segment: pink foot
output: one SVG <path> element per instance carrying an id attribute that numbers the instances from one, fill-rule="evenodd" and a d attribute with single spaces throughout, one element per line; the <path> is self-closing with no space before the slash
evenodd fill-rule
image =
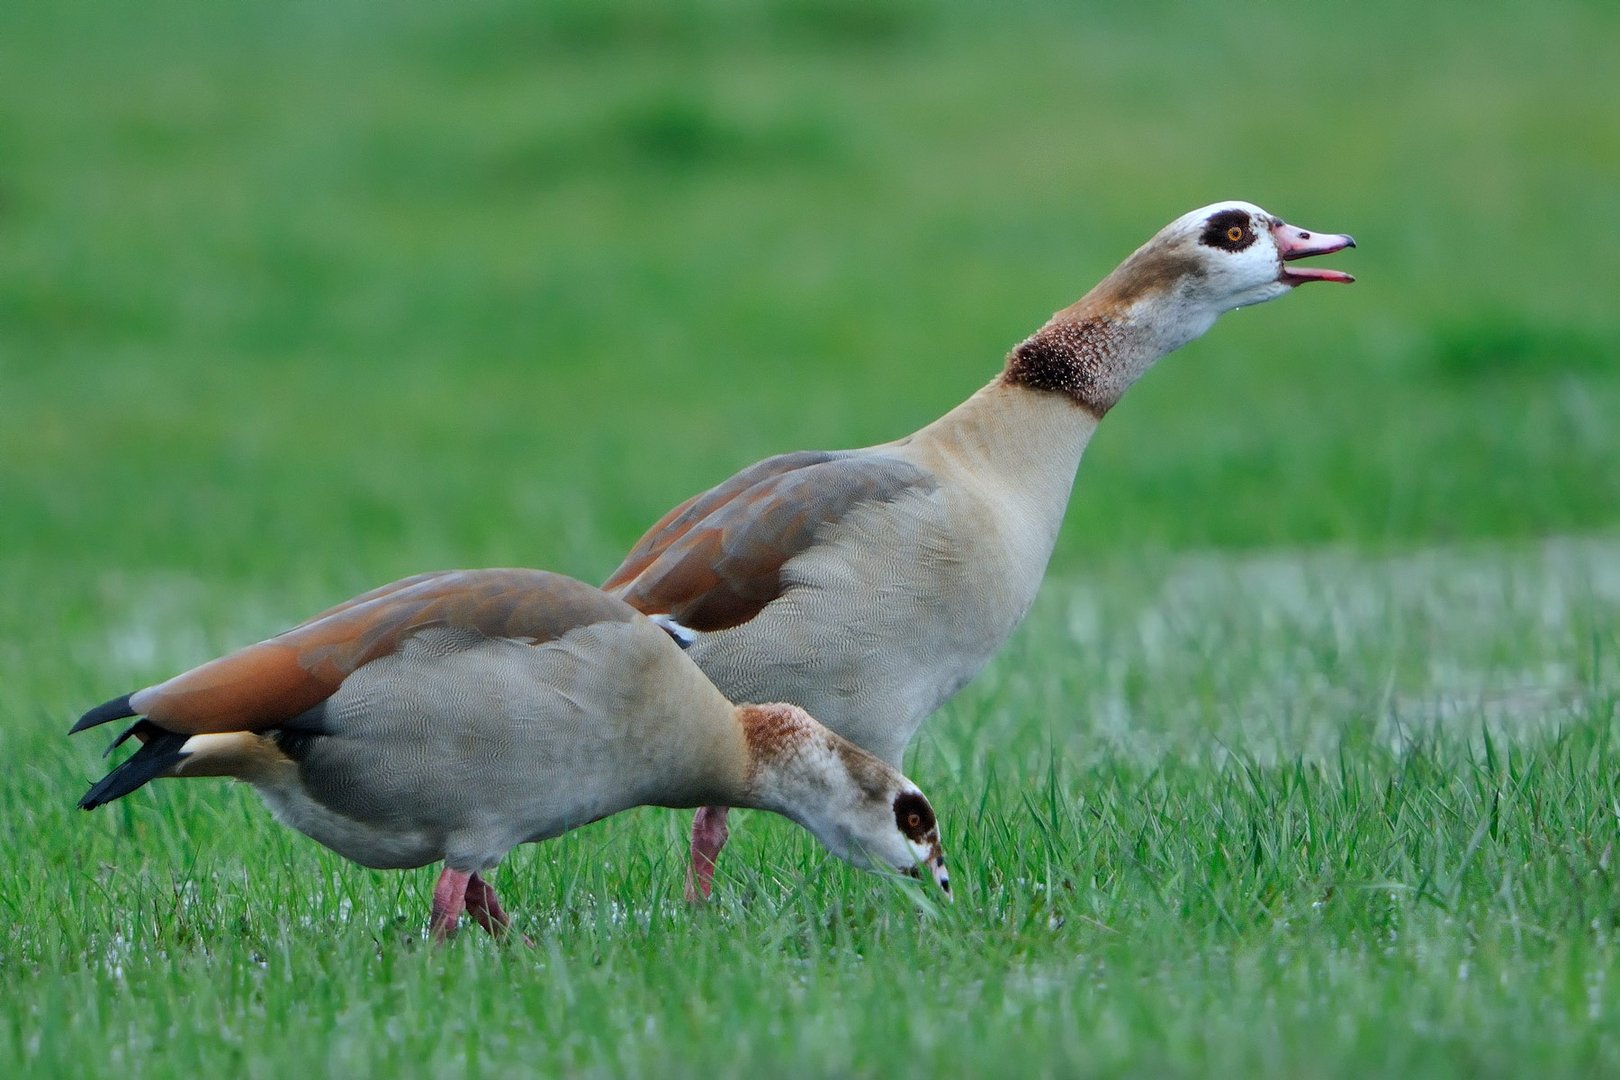
<path id="1" fill-rule="evenodd" d="M 689 903 L 705 902 L 710 896 L 717 858 L 729 835 L 726 820 L 729 811 L 727 807 L 701 807 L 695 815 L 691 839 L 691 861 L 685 883 L 685 898 Z"/>
<path id="2" fill-rule="evenodd" d="M 493 888 L 475 872 L 470 878 L 466 891 L 466 907 L 469 914 L 485 931 L 498 938 L 504 935 L 510 927 L 510 919 L 503 909 Z"/>
<path id="3" fill-rule="evenodd" d="M 469 882 L 473 875 L 456 871 L 447 866 L 442 871 L 434 890 L 431 912 L 430 927 L 431 936 L 438 941 L 443 941 L 454 931 L 466 906 Z"/>

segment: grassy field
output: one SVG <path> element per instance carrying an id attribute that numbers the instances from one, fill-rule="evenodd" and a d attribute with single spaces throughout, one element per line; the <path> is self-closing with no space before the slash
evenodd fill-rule
<path id="1" fill-rule="evenodd" d="M 1271 5 L 936 5 L 917 0 L 566 2 L 191 4 L 22 0 L 0 6 L 0 758 L 0 1069 L 63 1075 L 758 1075 L 1586 1075 L 1620 1072 L 1620 704 L 1620 96 L 1620 14 L 1611 3 Z M 644 809 L 512 856 L 496 881 L 535 948 L 501 947 L 470 934 L 436 951 L 422 937 L 433 872 L 366 872 L 273 825 L 252 795 L 214 783 L 159 785 L 91 816 L 73 810 L 101 744 L 62 735 L 82 708 L 269 633 L 352 592 L 428 567 L 531 564 L 599 581 L 645 525 L 678 499 L 768 452 L 880 442 L 928 421 L 992 376 L 1007 349 L 1174 215 L 1219 198 L 1249 198 L 1311 229 L 1355 232 L 1362 247 L 1332 261 L 1362 279 L 1236 314 L 1157 370 L 1112 414 L 1087 456 L 1048 583 L 1029 622 L 994 665 L 924 729 L 907 767 L 939 807 L 960 895 L 954 907 L 823 858 L 806 835 L 760 814 L 738 818 L 714 906 L 693 911 L 679 899 L 686 815 Z"/>

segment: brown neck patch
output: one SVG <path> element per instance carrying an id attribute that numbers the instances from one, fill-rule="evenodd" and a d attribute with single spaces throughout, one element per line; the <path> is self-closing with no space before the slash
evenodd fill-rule
<path id="1" fill-rule="evenodd" d="M 818 724 L 801 709 L 785 703 L 739 705 L 736 714 L 744 732 L 749 756 L 748 783 L 751 789 L 758 785 L 761 769 L 778 767 L 802 754 L 823 748 L 839 760 L 851 781 L 863 792 L 872 798 L 881 798 L 895 780 L 892 770 L 877 758 Z"/>
<path id="2" fill-rule="evenodd" d="M 1124 331 L 1118 324 L 1101 318 L 1075 322 L 1055 320 L 1015 348 L 1009 356 L 1002 377 L 1004 384 L 1038 391 L 1062 394 L 1099 419 L 1116 403 L 1129 383 L 1118 370 L 1116 354 L 1123 343 Z"/>
<path id="3" fill-rule="evenodd" d="M 750 773 L 762 762 L 777 759 L 809 738 L 813 727 L 805 722 L 805 713 L 790 704 L 774 703 L 770 704 L 750 704 L 737 706 L 736 714 L 743 728 L 750 759 Z"/>

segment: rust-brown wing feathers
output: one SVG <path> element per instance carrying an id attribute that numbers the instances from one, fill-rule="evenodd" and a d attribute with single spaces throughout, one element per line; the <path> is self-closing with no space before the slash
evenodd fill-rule
<path id="1" fill-rule="evenodd" d="M 932 488 L 931 477 L 907 461 L 870 451 L 792 453 L 763 461 L 676 508 L 643 537 L 603 587 L 647 614 L 666 614 L 692 630 L 711 631 L 741 625 L 782 593 L 781 567 L 813 544 L 819 532 L 863 503 L 892 500 L 908 490 Z"/>
<path id="2" fill-rule="evenodd" d="M 746 468 L 712 489 L 695 495 L 674 508 L 650 528 L 633 547 L 619 567 L 601 587 L 611 592 L 624 586 L 643 571 L 698 524 L 713 515 L 730 502 L 760 486 L 794 471 L 829 461 L 841 456 L 836 452 L 820 451 L 802 451 L 771 457 Z"/>
<path id="3" fill-rule="evenodd" d="M 540 571 L 507 569 L 429 573 L 385 586 L 333 608 L 280 635 L 209 662 L 130 697 L 132 708 L 167 730 L 189 734 L 264 729 L 281 725 L 330 697 L 348 675 L 370 661 L 395 651 L 408 636 L 427 627 L 463 628 L 491 638 L 506 637 L 538 643 L 556 639 L 572 629 L 606 621 L 630 621 L 638 616 L 625 604 L 573 579 Z"/>
<path id="4" fill-rule="evenodd" d="M 466 571 L 432 571 L 416 574 L 378 587 L 339 603 L 308 618 L 298 625 L 303 626 L 317 622 L 355 607 L 427 581 L 465 572 Z"/>

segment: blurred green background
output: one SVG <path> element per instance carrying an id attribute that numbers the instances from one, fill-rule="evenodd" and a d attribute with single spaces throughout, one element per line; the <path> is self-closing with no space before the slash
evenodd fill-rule
<path id="1" fill-rule="evenodd" d="M 1248 198 L 1308 228 L 1355 232 L 1362 247 L 1329 261 L 1362 279 L 1235 316 L 1155 371 L 1111 417 L 1088 456 L 1054 567 L 1072 570 L 1110 551 L 1342 543 L 1384 547 L 1606 528 L 1620 519 L 1616 281 L 1620 283 L 1620 14 L 1612 3 L 1191 5 L 929 4 L 914 0 L 786 0 L 778 3 L 152 4 L 23 3 L 0 8 L 0 560 L 11 602 L 45 586 L 69 603 L 112 573 L 168 569 L 212 583 L 314 580 L 330 594 L 431 566 L 525 563 L 600 579 L 641 529 L 675 501 L 769 452 L 881 442 L 925 423 L 992 377 L 1007 349 L 1177 213 L 1222 198 Z"/>
<path id="2" fill-rule="evenodd" d="M 648 1073 L 686 1041 L 687 1071 L 713 1077 L 790 1061 L 830 1074 L 992 1068 L 1255 1075 L 1512 1075 L 1525 1060 L 1580 1076 L 1616 1062 L 1613 824 L 1620 437 L 1620 4 L 1591 2 L 979 3 L 867 0 L 105 2 L 0 2 L 0 761 L 0 978 L 23 988 L 0 1014 L 0 1056 L 64 1074 L 103 1060 L 130 1074 L 423 1070 L 517 1072 Z M 1152 372 L 1111 415 L 1088 452 L 1046 589 L 1024 633 L 926 732 L 908 766 L 940 805 L 964 898 L 949 921 L 919 920 L 910 900 L 830 863 L 789 827 L 746 817 L 712 920 L 677 901 L 684 815 L 630 814 L 511 860 L 500 887 L 544 949 L 412 955 L 432 876 L 361 872 L 272 825 L 250 794 L 213 784 L 164 784 L 89 819 L 71 808 L 101 746 L 61 735 L 78 712 L 401 575 L 444 566 L 531 565 L 600 581 L 644 528 L 677 501 L 769 453 L 885 442 L 927 423 L 995 375 L 1007 350 L 1177 214 L 1228 197 L 1252 200 L 1308 229 L 1353 232 L 1361 247 L 1321 261 L 1359 276 L 1232 316 Z"/>

